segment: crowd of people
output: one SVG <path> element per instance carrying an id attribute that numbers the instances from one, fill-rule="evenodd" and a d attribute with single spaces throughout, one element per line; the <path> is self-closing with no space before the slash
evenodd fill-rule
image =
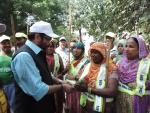
<path id="1" fill-rule="evenodd" d="M 59 36 L 53 32 L 51 24 L 43 21 L 38 21 L 31 26 L 28 35 L 18 31 L 15 36 L 15 46 L 12 46 L 10 36 L 3 35 L 6 29 L 5 25 L 0 23 L 0 99 L 0 113 L 150 113 L 150 57 L 148 47 L 142 35 L 137 34 L 132 36 L 123 36 L 118 39 L 116 34 L 112 32 L 108 32 L 104 37 L 104 40 L 100 42 L 92 42 L 90 45 L 89 50 L 86 50 L 84 43 L 75 38 L 69 41 L 63 36 L 59 38 Z"/>

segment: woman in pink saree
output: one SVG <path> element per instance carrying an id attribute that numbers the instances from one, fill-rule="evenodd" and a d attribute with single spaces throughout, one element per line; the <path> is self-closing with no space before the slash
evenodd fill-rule
<path id="1" fill-rule="evenodd" d="M 137 37 L 132 37 L 127 40 L 126 49 L 126 55 L 118 64 L 119 85 L 119 93 L 116 100 L 116 107 L 117 113 L 145 113 L 150 112 L 149 110 L 150 104 L 150 96 L 148 93 L 149 90 L 150 92 L 150 77 L 149 73 L 150 67 L 150 61 L 147 57 L 149 53 L 145 43 L 144 40 L 136 36 Z"/>

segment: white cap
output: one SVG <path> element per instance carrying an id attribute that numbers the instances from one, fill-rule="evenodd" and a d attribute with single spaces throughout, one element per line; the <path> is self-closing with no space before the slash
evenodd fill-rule
<path id="1" fill-rule="evenodd" d="M 108 34 L 107 32 L 105 36 L 109 36 L 110 37 L 115 38 L 115 34 L 112 32 L 108 32 Z"/>
<path id="2" fill-rule="evenodd" d="M 66 41 L 66 38 L 65 37 L 61 37 L 59 40 L 59 41 L 64 40 Z"/>
<path id="3" fill-rule="evenodd" d="M 5 40 L 10 40 L 10 37 L 5 35 L 2 35 L 0 38 L 0 43 Z"/>
<path id="4" fill-rule="evenodd" d="M 41 21 L 34 23 L 30 28 L 30 30 L 28 31 L 35 33 L 43 33 L 48 36 L 53 38 L 54 36 L 54 38 L 59 37 L 59 36 L 54 33 L 52 29 L 51 24 L 43 21 Z"/>
<path id="5" fill-rule="evenodd" d="M 22 37 L 27 38 L 27 35 L 21 32 L 17 32 L 15 35 L 16 38 L 21 38 Z"/>
<path id="6" fill-rule="evenodd" d="M 6 25 L 1 23 L 0 24 L 0 33 L 5 32 L 6 29 Z"/>

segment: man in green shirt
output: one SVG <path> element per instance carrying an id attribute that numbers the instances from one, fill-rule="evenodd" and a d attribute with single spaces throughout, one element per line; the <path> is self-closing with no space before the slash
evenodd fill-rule
<path id="1" fill-rule="evenodd" d="M 3 84 L 1 80 L 1 77 L 0 80 L 0 104 L 1 102 L 0 107 L 0 111 L 3 113 L 10 113 L 8 102 L 5 94 L 3 88 Z M 1 34 L 1 33 L 5 32 L 6 28 L 6 25 L 1 23 L 0 24 L 0 36 Z"/>
<path id="2" fill-rule="evenodd" d="M 12 54 L 11 49 L 10 37 L 6 36 L 7 35 L 2 35 L 0 38 L 0 46 L 1 50 L 0 55 L 0 79 L 1 79 L 4 86 L 4 90 L 8 98 L 9 106 L 10 104 L 10 109 L 13 110 L 13 103 L 15 90 L 14 89 L 13 75 L 11 69 L 11 58 Z"/>

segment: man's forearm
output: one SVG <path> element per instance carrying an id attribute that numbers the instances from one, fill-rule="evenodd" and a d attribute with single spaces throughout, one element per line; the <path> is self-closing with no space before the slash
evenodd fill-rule
<path id="1" fill-rule="evenodd" d="M 50 85 L 49 88 L 48 94 L 57 93 L 55 92 L 59 91 L 63 89 L 63 85 L 61 84 L 57 85 Z"/>
<path id="2" fill-rule="evenodd" d="M 54 77 L 53 76 L 53 81 L 58 84 L 59 84 L 62 83 L 60 84 L 66 83 L 66 82 L 58 78 Z"/>
<path id="3" fill-rule="evenodd" d="M 104 97 L 112 97 L 116 96 L 117 92 L 117 91 L 107 88 L 103 88 L 105 89 L 93 89 L 91 90 L 91 94 L 98 95 Z"/>

